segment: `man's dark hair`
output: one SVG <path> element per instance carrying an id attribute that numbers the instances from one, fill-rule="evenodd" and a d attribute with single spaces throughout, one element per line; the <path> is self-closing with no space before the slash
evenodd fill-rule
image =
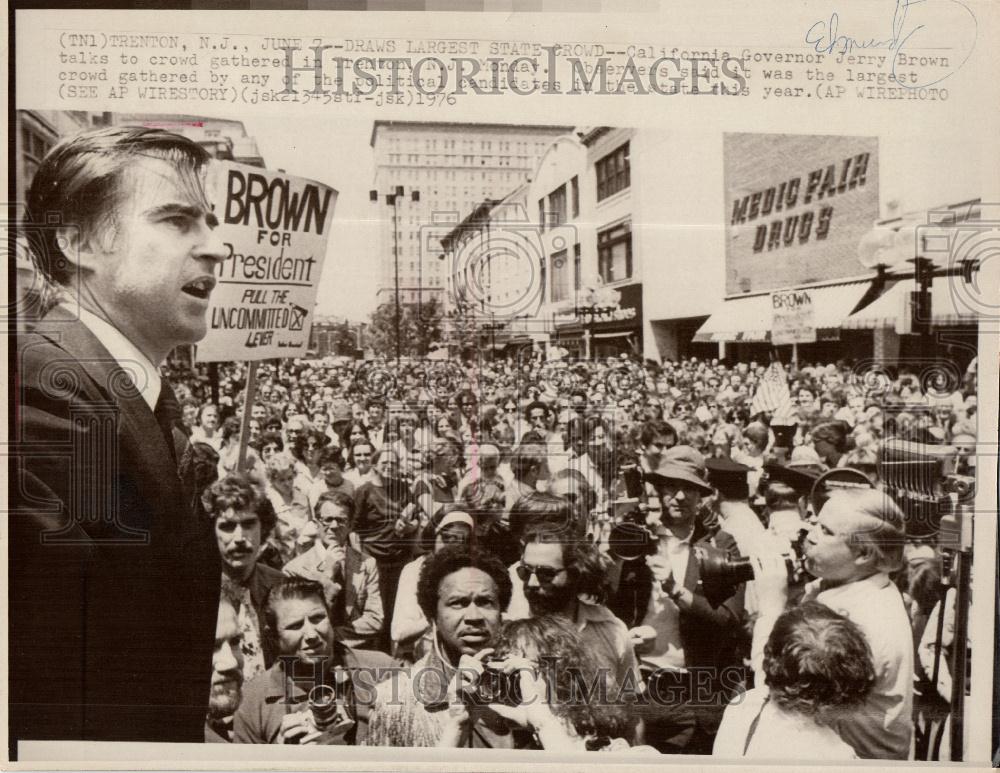
<path id="1" fill-rule="evenodd" d="M 320 468 L 335 462 L 343 471 L 344 465 L 343 453 L 341 448 L 331 445 L 327 445 L 321 449 L 318 463 Z"/>
<path id="2" fill-rule="evenodd" d="M 776 621 L 764 650 L 763 668 L 771 699 L 784 711 L 808 716 L 821 723 L 828 722 L 842 712 L 854 709 L 864 701 L 874 685 L 876 677 L 870 648 L 861 629 L 853 622 L 819 602 L 809 601 L 787 610 Z"/>
<path id="3" fill-rule="evenodd" d="M 640 442 L 644 447 L 649 445 L 655 437 L 670 436 L 674 438 L 674 444 L 677 445 L 677 431 L 672 425 L 662 420 L 644 422 L 641 426 L 639 437 Z"/>
<path id="4" fill-rule="evenodd" d="M 266 431 L 259 436 L 258 444 L 261 449 L 270 444 L 275 444 L 279 452 L 284 451 L 284 441 L 280 433 L 271 431 Z"/>
<path id="5" fill-rule="evenodd" d="M 541 524 L 558 529 L 565 530 L 567 534 L 575 533 L 574 508 L 567 499 L 548 493 L 543 493 L 535 491 L 517 500 L 512 507 L 509 516 L 509 526 L 512 537 L 519 541 L 528 527 Z"/>
<path id="6" fill-rule="evenodd" d="M 234 416 L 228 416 L 222 423 L 220 432 L 223 441 L 227 441 L 239 434 L 241 427 L 240 420 Z"/>
<path id="7" fill-rule="evenodd" d="M 790 486 L 780 481 L 773 481 L 767 484 L 765 495 L 765 503 L 768 510 L 789 509 L 797 509 L 799 496 L 797 492 Z"/>
<path id="8" fill-rule="evenodd" d="M 253 484 L 249 476 L 244 473 L 233 473 L 211 485 L 202 495 L 202 503 L 207 514 L 213 522 L 224 511 L 231 508 L 236 511 L 251 512 L 257 515 L 260 523 L 262 541 L 267 538 L 276 523 L 276 515 L 270 500 L 261 494 Z"/>
<path id="9" fill-rule="evenodd" d="M 453 573 L 466 568 L 475 568 L 489 575 L 496 584 L 501 611 L 506 610 L 510 602 L 512 591 L 512 583 L 506 567 L 494 554 L 466 546 L 448 546 L 428 556 L 421 569 L 417 587 L 417 602 L 428 621 L 436 620 L 439 587 L 444 578 Z"/>
<path id="10" fill-rule="evenodd" d="M 837 420 L 822 422 L 815 425 L 811 431 L 811 435 L 814 440 L 818 439 L 825 440 L 833 445 L 837 452 L 843 453 L 847 450 L 849 429 L 845 422 Z"/>
<path id="11" fill-rule="evenodd" d="M 292 451 L 294 456 L 300 461 L 304 461 L 304 456 L 309 440 L 312 440 L 322 449 L 330 443 L 330 439 L 327 435 L 314 428 L 310 427 L 297 434 L 294 440 Z"/>
<path id="12" fill-rule="evenodd" d="M 115 212 L 125 193 L 123 181 L 129 167 L 141 158 L 159 159 L 177 165 L 182 178 L 199 187 L 198 175 L 210 156 L 200 145 L 180 135 L 154 128 L 116 126 L 86 132 L 63 140 L 46 155 L 32 180 L 25 217 L 26 223 L 45 227 L 24 229 L 39 269 L 48 280 L 60 285 L 67 285 L 74 274 L 74 261 L 65 258 L 62 229 L 55 227 L 50 218 L 57 217 L 60 225 L 79 228 L 82 241 L 97 238 L 97 229 L 113 224 Z"/>
<path id="13" fill-rule="evenodd" d="M 319 518 L 319 514 L 321 507 L 324 503 L 331 503 L 344 509 L 348 516 L 349 522 L 349 526 L 353 527 L 356 510 L 356 504 L 353 497 L 341 491 L 332 491 L 328 490 L 321 493 L 317 499 L 314 511 L 317 519 Z"/>
<path id="14" fill-rule="evenodd" d="M 525 409 L 524 414 L 526 419 L 529 419 L 533 410 L 544 410 L 546 419 L 548 419 L 551 410 L 548 404 L 540 400 L 536 400 L 529 402 Z"/>
<path id="15" fill-rule="evenodd" d="M 190 453 L 186 454 L 180 465 L 182 477 L 191 480 L 193 489 L 192 504 L 193 510 L 200 515 L 205 514 L 205 506 L 202 500 L 202 495 L 206 489 L 218 480 L 218 475 L 220 455 L 211 445 L 201 442 L 195 442 L 190 445 Z"/>
<path id="16" fill-rule="evenodd" d="M 356 447 L 364 445 L 370 447 L 374 456 L 375 448 L 372 441 L 366 437 L 357 441 L 351 446 L 348 457 L 348 460 L 352 467 L 356 465 L 354 456 Z"/>
<path id="17" fill-rule="evenodd" d="M 561 549 L 563 565 L 567 570 L 578 593 L 590 595 L 596 597 L 599 603 L 603 603 L 612 588 L 609 573 L 612 561 L 592 543 L 575 537 L 572 532 L 550 523 L 541 522 L 527 526 L 522 537 L 522 544 L 526 546 L 530 544 L 558 544 Z"/>

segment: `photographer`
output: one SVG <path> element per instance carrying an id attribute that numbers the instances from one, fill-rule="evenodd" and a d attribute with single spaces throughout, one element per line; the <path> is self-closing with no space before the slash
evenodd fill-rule
<path id="1" fill-rule="evenodd" d="M 617 700 L 617 682 L 589 656 L 589 648 L 575 627 L 562 616 L 544 615 L 505 623 L 501 628 L 493 655 L 493 665 L 504 674 L 517 678 L 514 705 L 499 703 L 491 704 L 490 709 L 518 726 L 530 729 L 538 747 L 551 751 L 628 750 L 635 735 L 636 721 Z M 608 699 L 592 700 L 581 694 L 581 687 L 593 685 L 602 679 L 604 690 L 597 694 Z M 454 710 L 457 715 L 468 711 L 463 705 Z M 655 751 L 650 747 L 640 747 L 647 751 Z"/>
<path id="2" fill-rule="evenodd" d="M 862 759 L 907 759 L 912 731 L 913 667 L 913 646 L 911 631 L 902 596 L 888 576 L 903 564 L 904 515 L 886 493 L 872 489 L 835 489 L 819 513 L 818 523 L 809 533 L 805 549 L 805 569 L 818 579 L 806 586 L 804 599 L 818 601 L 845 615 L 860 627 L 873 653 L 877 681 L 860 710 L 837 721 L 836 730 Z M 787 603 L 788 574 L 783 559 L 762 552 L 755 557 L 755 583 L 761 612 L 754 629 L 754 663 L 759 663 L 759 649 Z"/>
<path id="3" fill-rule="evenodd" d="M 265 614 L 265 632 L 280 657 L 266 672 L 248 684 L 234 720 L 234 743 L 351 745 L 364 743 L 370 709 L 368 702 L 374 690 L 375 674 L 395 663 L 381 652 L 352 649 L 336 639 L 334 620 L 327 605 L 323 587 L 318 582 L 296 578 L 285 578 L 270 591 Z M 336 696 L 336 704 L 326 700 L 331 693 Z M 325 706 L 316 705 L 321 698 Z"/>
<path id="4" fill-rule="evenodd" d="M 646 477 L 657 493 L 662 509 L 650 555 L 624 563 L 617 593 L 609 606 L 629 627 L 640 663 L 648 676 L 646 682 L 652 703 L 646 710 L 646 739 L 663 753 L 709 753 L 722 710 L 741 680 L 742 588 L 713 588 L 702 575 L 702 562 L 719 564 L 728 556 L 736 556 L 733 537 L 721 530 L 711 539 L 699 517 L 703 497 L 714 493 L 707 480 L 703 456 L 689 446 L 680 445 L 667 450 Z"/>
<path id="5" fill-rule="evenodd" d="M 458 670 L 471 667 L 474 659 L 483 659 L 488 653 L 500 624 L 501 611 L 510 603 L 511 584 L 505 567 L 492 555 L 462 546 L 449 546 L 429 555 L 421 569 L 416 598 L 424 615 L 432 623 L 432 644 L 428 652 L 407 671 L 399 672 L 398 677 L 378 685 L 375 703 L 369 716 L 368 746 L 466 746 L 482 748 L 513 748 L 515 743 L 506 721 L 487 709 L 477 710 L 474 718 L 448 711 L 448 697 L 454 698 L 462 675 Z"/>

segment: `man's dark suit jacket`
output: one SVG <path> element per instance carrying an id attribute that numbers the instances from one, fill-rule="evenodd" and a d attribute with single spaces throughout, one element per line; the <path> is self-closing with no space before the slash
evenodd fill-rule
<path id="1" fill-rule="evenodd" d="M 193 516 L 193 488 L 186 453 L 178 467 L 155 417 L 130 379 L 88 329 L 59 306 L 19 341 L 12 431 L 18 444 L 9 469 L 11 494 L 9 571 L 10 719 L 12 753 L 18 739 L 201 741 L 209 688 L 221 569 L 209 521 Z M 174 430 L 177 447 L 184 448 L 180 430 Z"/>
<path id="2" fill-rule="evenodd" d="M 711 537 L 699 520 L 691 539 L 692 554 L 688 562 L 683 586 L 693 593 L 694 602 L 690 609 L 682 609 L 679 614 L 679 631 L 684 650 L 685 667 L 704 671 L 711 676 L 707 685 L 710 695 L 717 695 L 719 699 L 708 699 L 712 709 L 697 712 L 698 720 L 714 731 L 728 698 L 733 696 L 743 677 L 742 652 L 745 647 L 743 626 L 744 592 L 742 584 L 731 592 L 718 592 L 710 586 L 706 588 L 693 552 L 697 549 L 717 558 L 735 557 L 737 553 L 735 539 L 723 530 Z M 644 558 L 623 564 L 619 586 L 607 606 L 630 627 L 642 625 L 652 593 L 654 578 Z"/>

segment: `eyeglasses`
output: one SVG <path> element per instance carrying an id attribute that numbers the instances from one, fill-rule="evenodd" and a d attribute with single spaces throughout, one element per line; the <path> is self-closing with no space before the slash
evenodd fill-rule
<path id="1" fill-rule="evenodd" d="M 522 563 L 517 566 L 516 571 L 517 575 L 523 582 L 527 582 L 533 574 L 536 576 L 540 584 L 548 584 L 561 574 L 567 570 L 565 568 L 559 569 L 543 566 L 535 567 Z"/>

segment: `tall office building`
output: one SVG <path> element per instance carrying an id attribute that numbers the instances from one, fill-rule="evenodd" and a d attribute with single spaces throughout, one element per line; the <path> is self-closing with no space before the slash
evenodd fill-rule
<path id="1" fill-rule="evenodd" d="M 449 266 L 439 257 L 444 251 L 434 244 L 421 246 L 422 227 L 457 223 L 486 199 L 500 199 L 528 178 L 553 139 L 572 128 L 562 126 L 392 121 L 375 121 L 370 142 L 375 154 L 375 177 L 373 189 L 378 193 L 377 207 L 383 226 L 380 231 L 377 303 L 394 302 L 397 254 L 400 303 L 409 304 L 435 297 L 444 303 Z M 405 193 L 392 204 L 387 203 L 387 194 L 393 194 L 400 185 Z M 415 202 L 413 190 L 420 194 Z"/>

